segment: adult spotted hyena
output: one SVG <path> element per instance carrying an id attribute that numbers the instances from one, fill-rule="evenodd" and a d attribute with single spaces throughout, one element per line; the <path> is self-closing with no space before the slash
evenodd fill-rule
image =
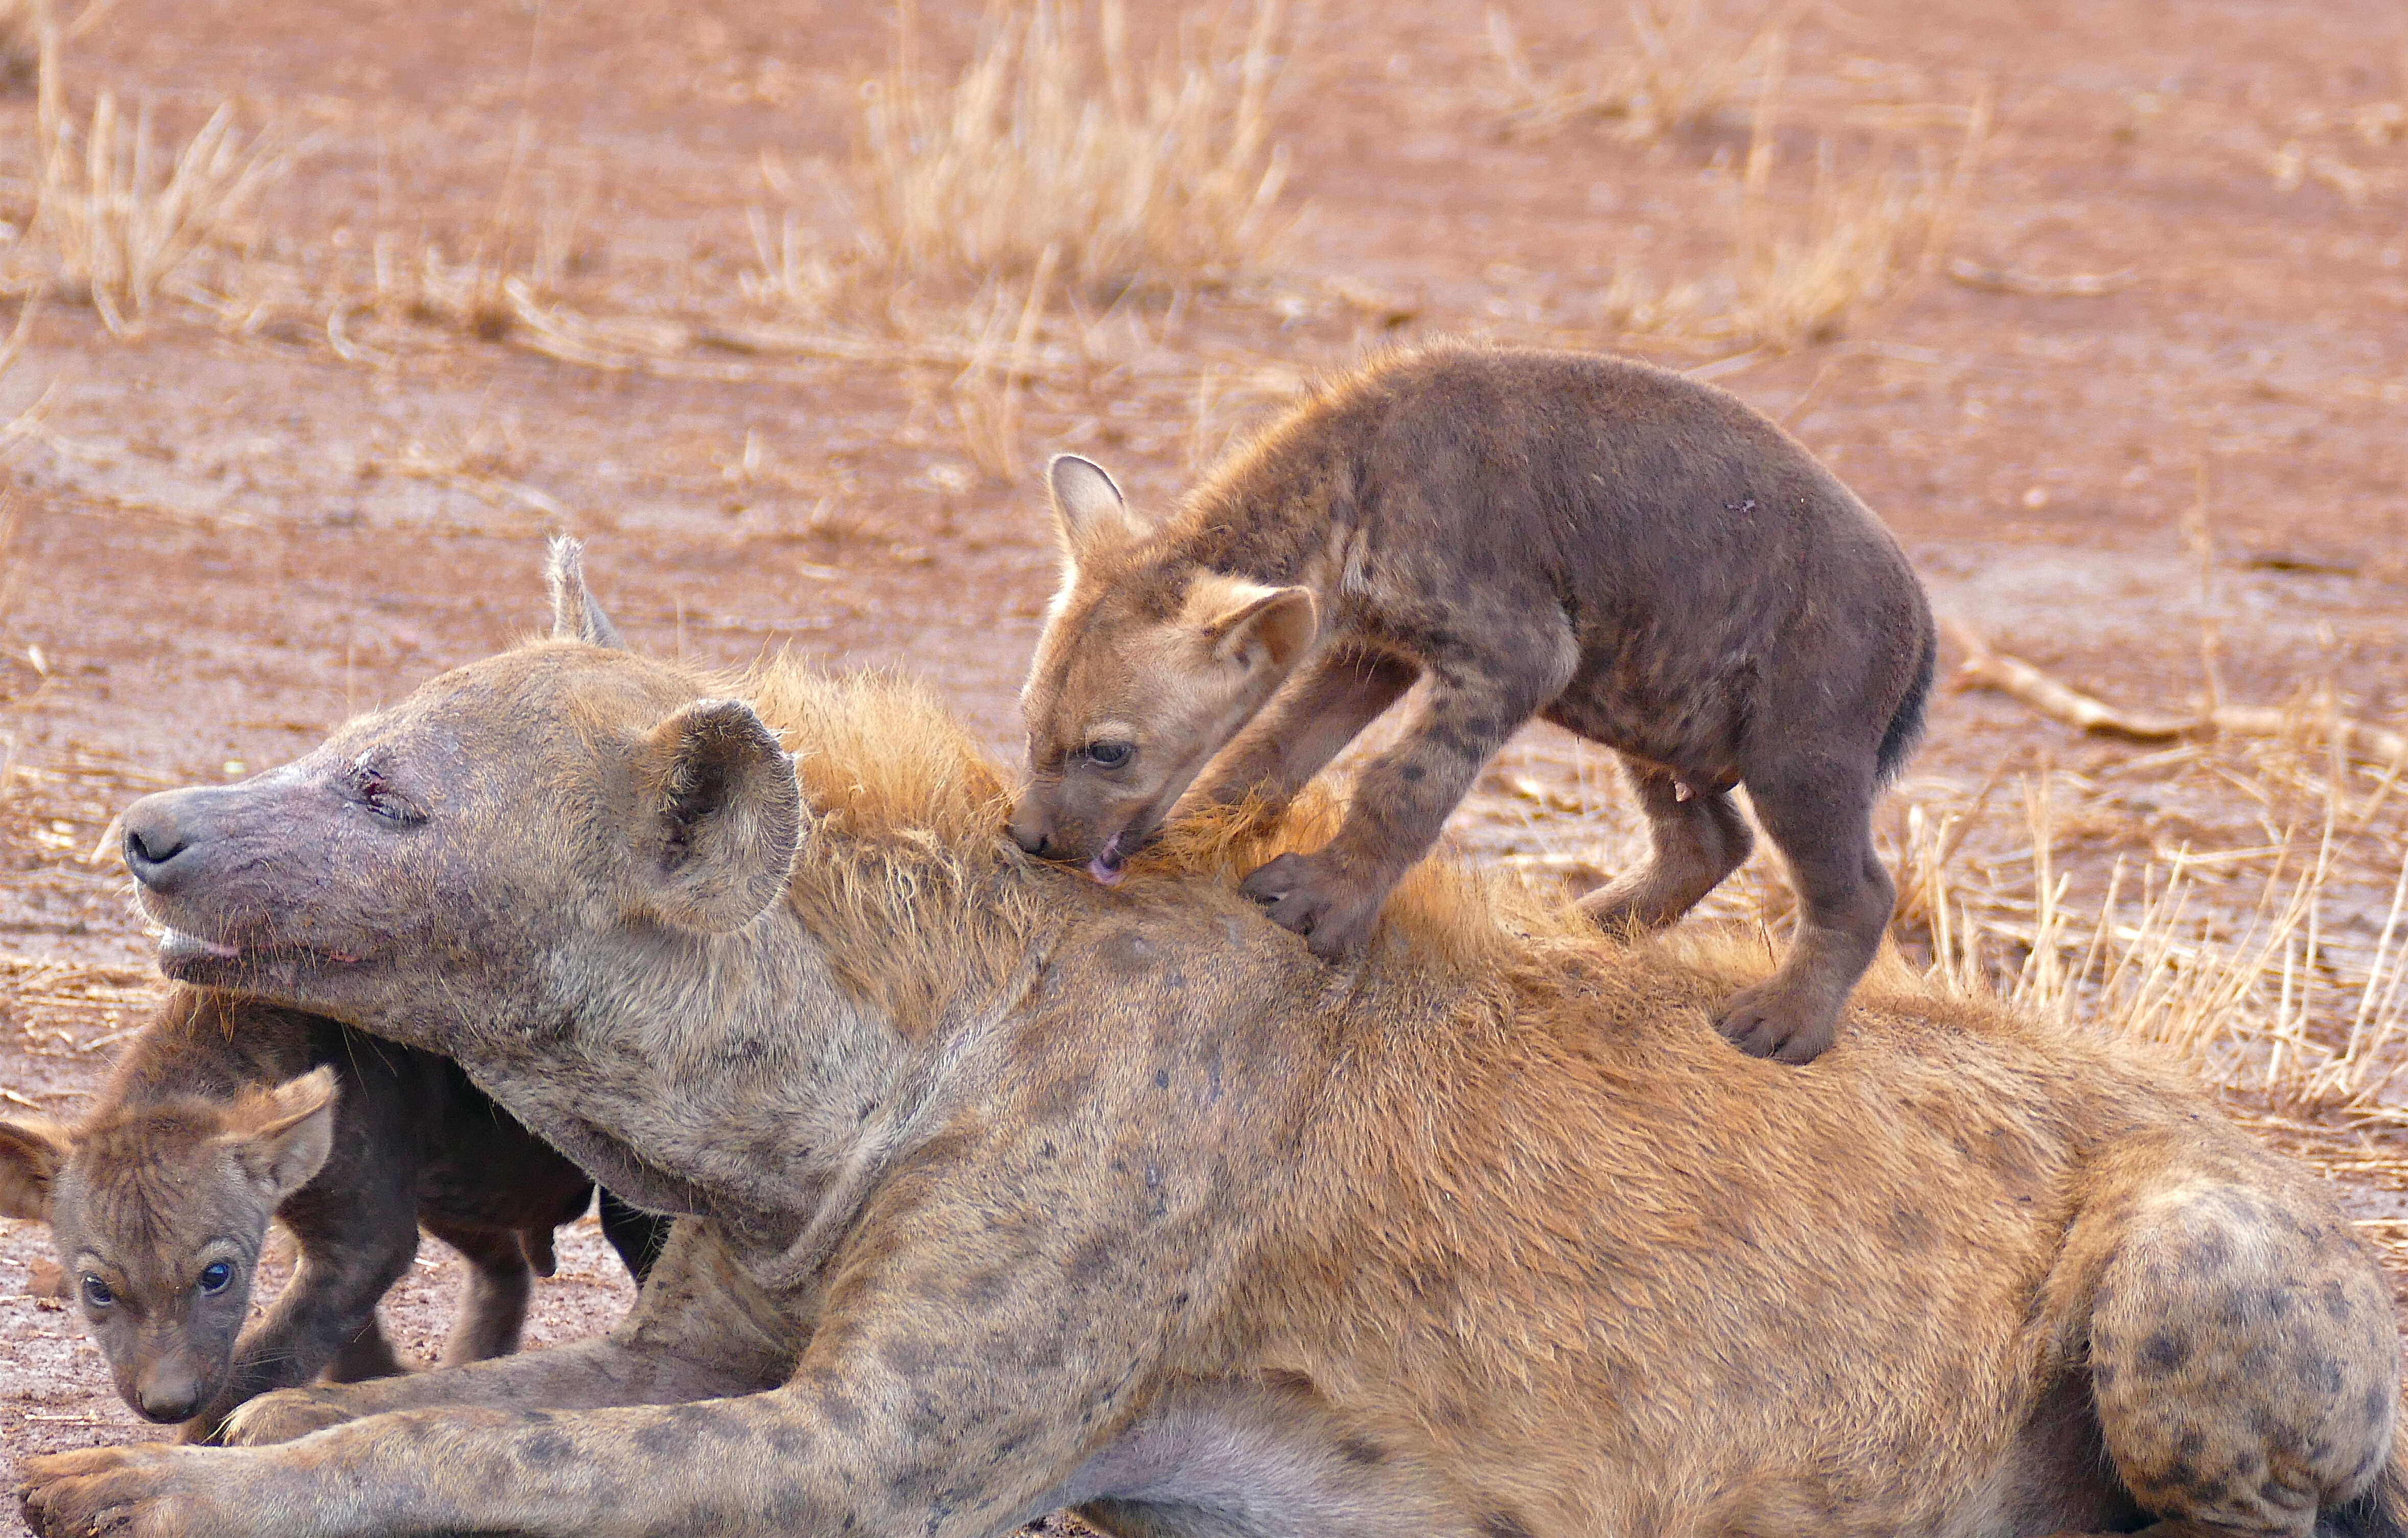
<path id="1" fill-rule="evenodd" d="M 1158 851 L 1109 890 L 1000 838 L 997 777 L 926 699 L 892 681 L 832 681 L 781 666 L 736 685 L 570 638 L 449 672 L 296 764 L 241 784 L 152 797 L 127 812 L 129 846 L 172 971 L 315 1008 L 457 1057 L 509 1107 L 629 1194 L 686 1214 L 634 1320 L 613 1339 L 412 1378 L 268 1395 L 236 1416 L 237 1449 L 116 1447 L 32 1460 L 22 1472 L 29 1518 L 48 1534 L 988 1534 L 1065 1503 L 1121 1535 L 2047 1534 L 2071 1531 L 2222 1534 L 2401 1533 L 2398 1334 L 2381 1275 L 2316 1183 L 2143 1062 L 2052 1025 L 1874 980 L 1859 1026 L 1809 1075 L 1729 1055 L 1707 1014 L 1741 971 L 1660 941 L 1627 945 L 1439 863 L 1409 877 L 1363 966 L 1341 981 L 1235 889 L 1235 873 L 1312 828 Z M 571 637 L 588 605 L 564 583 Z"/>
<path id="2" fill-rule="evenodd" d="M 1428 851 L 1477 773 L 1512 734 L 1537 716 L 1616 750 L 1650 824 L 1652 856 L 1586 899 L 1605 927 L 1661 927 L 1677 919 L 1749 856 L 1754 836 L 1732 794 L 1742 783 L 1798 888 L 1801 924 L 1784 964 L 1716 1010 L 1724 1032 L 1749 1053 L 1803 1063 L 1824 1050 L 1889 920 L 1895 894 L 1870 835 L 1875 797 L 1914 745 L 1934 668 L 1936 633 L 1924 591 L 1896 542 L 1868 509 L 1779 426 L 1722 390 L 1639 362 L 1592 354 L 1444 345 L 1392 353 L 1312 393 L 1219 467 L 1157 528 L 1131 513 L 1102 469 L 1067 455 L 1050 472 L 1066 571 L 1024 692 L 1032 779 L 1012 817 L 1022 846 L 1112 880 L 1190 787 L 1205 801 L 1292 796 L 1370 722 L 1415 689 L 1398 740 L 1363 765 L 1343 824 L 1321 849 L 1286 853 L 1247 877 L 1245 890 L 1333 960 L 1361 949 L 1395 881 Z"/>

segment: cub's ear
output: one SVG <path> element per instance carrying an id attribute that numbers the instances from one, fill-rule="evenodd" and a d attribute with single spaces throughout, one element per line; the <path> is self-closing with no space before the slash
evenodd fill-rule
<path id="1" fill-rule="evenodd" d="M 1149 530 L 1130 510 L 1113 481 L 1098 465 L 1074 454 L 1056 454 L 1048 466 L 1047 485 L 1065 555 L 1074 563 L 1095 551 L 1143 538 Z"/>
<path id="2" fill-rule="evenodd" d="M 52 1180 L 68 1157 L 72 1146 L 65 1128 L 44 1116 L 22 1116 L 0 1121 L 0 1216 L 48 1222 L 50 1216 Z"/>
<path id="3" fill-rule="evenodd" d="M 269 1090 L 243 1097 L 232 1113 L 230 1128 L 220 1139 L 245 1173 L 277 1203 L 306 1185 L 322 1170 L 332 1150 L 333 1116 L 339 1092 L 332 1066 L 322 1066 Z"/>
<path id="4" fill-rule="evenodd" d="M 567 536 L 556 536 L 551 540 L 546 572 L 553 614 L 553 639 L 575 640 L 608 649 L 625 650 L 625 644 L 618 630 L 586 586 L 582 571 L 582 542 Z"/>
<path id="5" fill-rule="evenodd" d="M 1188 595 L 1186 618 L 1209 639 L 1215 660 L 1240 664 L 1250 670 L 1266 666 L 1283 674 L 1297 662 L 1317 635 L 1317 602 L 1310 589 L 1300 586 L 1273 588 L 1238 579 L 1213 578 L 1201 581 Z"/>
<path id="6" fill-rule="evenodd" d="M 634 755 L 635 829 L 639 878 L 646 883 L 645 904 L 665 922 L 707 933 L 738 930 L 771 907 L 784 894 L 803 826 L 802 800 L 793 767 L 773 732 L 742 701 L 721 699 L 692 702 L 666 719 L 638 743 Z"/>

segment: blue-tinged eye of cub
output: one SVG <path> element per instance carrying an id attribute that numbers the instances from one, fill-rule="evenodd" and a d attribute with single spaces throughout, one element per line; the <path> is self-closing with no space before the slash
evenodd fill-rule
<path id="1" fill-rule="evenodd" d="M 104 1309 L 112 1305 L 116 1300 L 115 1294 L 105 1282 L 95 1275 L 86 1274 L 81 1278 L 81 1288 L 84 1301 L 90 1306 L 96 1309 Z"/>
<path id="2" fill-rule="evenodd" d="M 198 1277 L 198 1286 L 204 1293 L 215 1295 L 222 1292 L 231 1284 L 235 1274 L 234 1269 L 228 1262 L 219 1261 L 211 1264 L 204 1269 Z"/>
<path id="3" fill-rule="evenodd" d="M 1091 764 L 1099 769 L 1111 769 L 1123 767 L 1134 757 L 1137 749 L 1133 743 L 1122 741 L 1098 741 L 1090 744 L 1083 750 L 1084 755 Z"/>

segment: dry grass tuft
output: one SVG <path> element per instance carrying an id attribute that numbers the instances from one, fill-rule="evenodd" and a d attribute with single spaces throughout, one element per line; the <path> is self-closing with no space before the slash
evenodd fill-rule
<path id="1" fill-rule="evenodd" d="M 1788 24 L 1786 16 L 1769 22 L 1744 39 L 1711 23 L 1701 0 L 1654 0 L 1627 8 L 1631 45 L 1618 51 L 1600 50 L 1559 71 L 1544 72 L 1530 61 L 1505 9 L 1492 6 L 1485 18 L 1488 50 L 1503 72 L 1507 125 L 1517 134 L 1545 137 L 1584 122 L 1601 123 L 1615 139 L 1641 143 L 1708 125 L 1725 111 L 1758 91 Z"/>
<path id="2" fill-rule="evenodd" d="M 1873 308 L 1908 295 L 1936 269 L 1965 204 L 1989 129 L 1990 108 L 1986 91 L 1960 111 L 1961 136 L 1951 156 L 1927 138 L 1908 143 L 1884 136 L 1869 147 L 1856 170 L 1842 170 L 1832 140 L 1819 141 L 1811 186 L 1801 207 L 1778 200 L 1773 188 L 1780 50 L 1776 45 L 1772 73 L 1759 104 L 1742 185 L 1737 305 L 1723 321 L 1728 341 L 1788 351 L 1839 338 Z"/>
<path id="3" fill-rule="evenodd" d="M 1053 250 L 1068 282 L 1092 291 L 1220 281 L 1262 263 L 1287 224 L 1281 208 L 1286 157 L 1269 137 L 1268 102 L 1284 63 L 1278 50 L 1284 35 L 1277 0 L 1255 0 L 1245 25 L 1233 8 L 1207 21 L 1190 19 L 1149 68 L 1131 62 L 1123 0 L 1097 0 L 1092 16 L 1075 0 L 991 0 L 975 53 L 950 84 L 932 80 L 921 64 L 916 7 L 904 0 L 893 65 L 865 90 L 856 181 L 860 232 L 874 259 L 899 280 L 929 276 L 974 285 L 999 274 L 1026 275 Z"/>
<path id="4" fill-rule="evenodd" d="M 23 292 L 45 288 L 93 308 L 112 332 L 124 332 L 207 252 L 229 243 L 264 192 L 285 174 L 290 165 L 264 132 L 245 137 L 236 126 L 231 107 L 222 105 L 182 148 L 169 156 L 158 147 L 150 107 L 138 107 L 129 121 L 109 91 L 98 93 L 87 122 L 79 123 L 68 114 L 59 57 L 63 29 L 44 21 L 38 70 L 37 152 L 33 209 L 11 256 L 11 285 Z"/>
<path id="5" fill-rule="evenodd" d="M 1729 268 L 1716 279 L 1657 284 L 1634 268 L 1619 267 L 1597 304 L 1598 324 L 1617 340 L 1660 341 L 1697 349 L 1788 352 L 1838 339 L 1909 299 L 1940 266 L 1968 199 L 1991 126 L 1987 91 L 1964 107 L 1924 106 L 1875 114 L 1851 151 L 1832 137 L 1822 137 L 1803 189 L 1781 175 L 1778 147 L 1784 45 L 1776 33 L 1766 64 L 1744 168 L 1736 180 L 1733 252 Z M 1953 146 L 1933 134 L 1934 128 L 1955 128 Z"/>
<path id="6" fill-rule="evenodd" d="M 1018 482 L 1025 471 L 1019 440 L 1022 391 L 1033 367 L 1034 351 L 1059 258 L 1058 247 L 1043 251 L 1020 303 L 1012 306 L 1007 290 L 996 283 L 972 309 L 985 317 L 978 328 L 979 340 L 969 362 L 954 381 L 954 408 L 966 447 L 974 464 L 993 481 L 1006 484 Z M 1016 308 L 1008 352 L 1003 347 L 1004 326 Z"/>

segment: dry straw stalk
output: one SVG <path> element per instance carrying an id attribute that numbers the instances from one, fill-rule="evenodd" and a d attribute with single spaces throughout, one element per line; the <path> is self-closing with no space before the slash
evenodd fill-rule
<path id="1" fill-rule="evenodd" d="M 893 66 L 866 92 L 857 174 L 862 235 L 901 279 L 928 273 L 977 284 L 996 274 L 1027 275 L 1052 249 L 1068 281 L 1091 291 L 1224 280 L 1264 260 L 1282 231 L 1285 157 L 1270 138 L 1268 103 L 1283 66 L 1278 0 L 1257 0 L 1244 27 L 1234 10 L 1182 26 L 1178 42 L 1146 69 L 1132 62 L 1122 0 L 1098 0 L 1092 14 L 1069 0 L 993 0 L 975 53 L 950 85 L 934 82 L 923 67 L 916 6 L 903 0 Z"/>

